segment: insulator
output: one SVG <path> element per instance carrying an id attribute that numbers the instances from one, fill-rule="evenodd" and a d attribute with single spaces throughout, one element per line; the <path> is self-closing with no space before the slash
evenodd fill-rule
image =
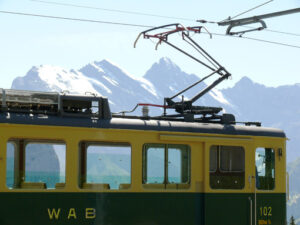
<path id="1" fill-rule="evenodd" d="M 149 117 L 149 107 L 147 106 L 143 106 L 142 109 L 142 113 L 143 117 Z"/>

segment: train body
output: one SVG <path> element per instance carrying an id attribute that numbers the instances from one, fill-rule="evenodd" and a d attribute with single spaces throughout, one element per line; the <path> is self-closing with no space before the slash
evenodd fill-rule
<path id="1" fill-rule="evenodd" d="M 2 111 L 0 115 L 0 225 L 7 225 L 139 225 L 263 225 L 267 224 L 282 225 L 286 224 L 286 137 L 283 131 L 273 128 L 216 123 L 207 123 L 152 119 L 148 118 L 97 118 L 34 114 Z M 58 164 L 51 161 L 53 150 Z"/>

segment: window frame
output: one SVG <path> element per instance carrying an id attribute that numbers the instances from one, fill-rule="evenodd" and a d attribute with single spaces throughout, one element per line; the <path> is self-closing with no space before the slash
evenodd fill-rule
<path id="1" fill-rule="evenodd" d="M 260 145 L 256 146 L 255 147 L 254 156 L 255 160 L 255 164 L 254 167 L 255 167 L 254 169 L 256 170 L 256 154 L 257 149 L 265 149 L 263 150 L 269 149 L 273 150 L 274 154 L 274 184 L 273 189 L 261 189 L 257 188 L 257 184 L 255 181 L 255 187 L 256 191 L 262 192 L 266 192 L 275 191 L 276 189 L 276 160 L 277 156 L 276 158 L 276 152 L 278 151 L 279 147 L 269 146 L 268 148 L 267 146 L 263 147 Z M 256 171 L 255 172 L 255 180 L 257 179 L 256 175 Z"/>
<path id="2" fill-rule="evenodd" d="M 153 185 L 158 184 L 162 185 L 179 184 L 188 184 L 190 189 L 191 181 L 191 149 L 190 145 L 185 144 L 181 144 L 151 143 L 144 143 L 143 145 L 142 158 L 142 185 Z M 171 148 L 175 148 L 175 146 L 180 146 L 184 147 L 187 152 L 188 157 L 187 162 L 188 166 L 187 173 L 188 181 L 184 183 L 184 182 L 177 183 L 171 182 L 169 182 L 168 166 L 168 149 Z M 164 148 L 164 166 L 163 164 L 164 171 L 164 178 L 162 183 L 147 183 L 147 163 L 148 165 L 147 155 L 148 149 L 154 147 L 157 146 Z M 182 152 L 184 149 L 179 147 L 179 148 Z"/>
<path id="3" fill-rule="evenodd" d="M 37 188 L 33 187 L 28 189 L 31 189 L 37 191 L 55 191 L 60 190 L 65 188 L 67 177 L 67 143 L 65 140 L 57 139 L 50 139 L 40 138 L 42 139 L 34 138 L 17 138 L 13 137 L 6 140 L 6 154 L 7 152 L 7 144 L 11 142 L 14 146 L 14 180 L 13 187 L 8 187 L 6 181 L 6 188 L 10 190 L 10 191 L 17 190 L 23 190 L 28 188 L 21 188 L 22 183 L 26 183 L 37 184 L 42 183 L 46 184 L 46 182 L 27 182 L 26 179 L 26 148 L 28 144 L 43 144 L 64 145 L 65 147 L 65 168 L 64 172 L 65 176 L 65 181 L 61 184 L 65 185 L 61 188 L 57 188 L 55 185 L 54 188 L 50 188 L 46 186 L 46 188 Z M 18 184 L 15 183 L 15 163 L 16 151 L 19 151 L 18 154 L 20 154 L 20 143 L 21 141 L 23 145 L 22 152 L 23 155 L 23 159 L 18 158 L 18 161 L 19 165 L 22 164 L 23 168 L 18 171 L 19 175 Z M 6 164 L 5 173 L 6 175 L 7 173 L 7 166 Z M 20 175 L 20 171 L 21 172 L 25 173 Z M 7 161 L 7 154 L 6 156 L 6 163 Z M 60 182 L 59 182 L 55 184 L 60 184 Z M 24 161 L 21 163 L 21 160 Z"/>
<path id="4" fill-rule="evenodd" d="M 82 190 L 92 190 L 89 188 L 84 188 L 83 185 L 85 183 L 94 185 L 103 184 L 105 183 L 87 183 L 87 151 L 90 146 L 105 146 L 110 147 L 108 146 L 115 147 L 129 147 L 130 149 L 130 183 L 125 183 L 129 185 L 129 187 L 125 189 L 119 189 L 121 188 L 115 189 L 105 189 L 105 191 L 113 191 L 111 192 L 118 191 L 123 191 L 131 189 L 132 185 L 132 169 L 133 165 L 132 163 L 133 151 L 132 146 L 130 142 L 126 142 L 108 141 L 89 141 L 81 140 L 78 145 L 79 147 L 79 159 L 78 157 L 79 162 L 78 169 L 79 169 L 78 174 L 79 179 L 78 180 L 78 187 Z M 86 173 L 82 174 L 83 170 Z M 85 148 L 83 151 L 83 144 Z M 82 167 L 84 166 L 85 168 Z"/>

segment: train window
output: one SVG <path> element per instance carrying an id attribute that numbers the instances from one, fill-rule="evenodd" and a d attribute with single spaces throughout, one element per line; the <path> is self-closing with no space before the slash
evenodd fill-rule
<path id="1" fill-rule="evenodd" d="M 212 189 L 243 189 L 245 182 L 245 152 L 243 147 L 237 146 L 219 146 L 215 145 L 210 147 L 210 185 Z"/>
<path id="2" fill-rule="evenodd" d="M 96 143 L 82 143 L 85 150 L 85 155 L 81 160 L 86 160 L 86 164 L 84 169 L 81 183 L 81 187 L 85 189 L 98 189 L 96 190 L 105 189 L 129 189 L 131 182 L 131 146 L 127 144 Z"/>
<path id="3" fill-rule="evenodd" d="M 162 184 L 164 183 L 165 169 L 165 165 L 164 167 L 165 161 L 165 146 L 163 145 L 150 145 L 146 147 L 145 156 L 144 158 L 146 159 L 144 162 L 144 183 L 158 183 Z"/>
<path id="4" fill-rule="evenodd" d="M 56 188 L 60 184 L 64 184 L 65 182 L 66 146 L 65 144 L 57 143 L 41 143 L 43 142 L 33 143 L 30 142 L 26 144 L 25 151 L 25 178 L 24 187 L 29 186 L 33 183 L 40 183 L 40 186 L 44 186 L 44 188 Z M 39 185 L 35 184 L 31 185 L 38 187 Z"/>
<path id="5" fill-rule="evenodd" d="M 188 146 L 184 145 L 175 145 L 153 144 L 147 144 L 144 146 L 143 159 L 143 184 L 163 184 L 163 186 L 157 185 L 157 187 L 162 188 L 170 188 L 175 189 L 188 188 L 190 181 L 190 151 Z M 154 188 L 155 188 L 155 185 L 149 185 Z"/>
<path id="6" fill-rule="evenodd" d="M 12 140 L 7 143 L 7 178 L 7 187 L 10 188 L 38 189 L 57 188 L 63 188 L 65 183 L 65 171 L 66 149 L 66 145 L 61 143 L 41 142 L 30 142 L 23 140 Z"/>
<path id="7" fill-rule="evenodd" d="M 7 151 L 6 168 L 6 183 L 8 188 L 13 188 L 14 186 L 14 175 L 15 155 L 15 151 L 16 147 L 14 143 L 12 142 L 8 142 L 7 145 Z"/>
<path id="8" fill-rule="evenodd" d="M 257 147 L 255 156 L 256 164 L 256 185 L 257 189 L 264 190 L 273 190 L 275 187 L 275 153 L 274 149 L 270 148 L 258 148 Z"/>
<path id="9" fill-rule="evenodd" d="M 243 148 L 234 146 L 221 146 L 220 155 L 220 170 L 223 172 L 244 172 L 245 162 L 245 154 Z"/>
<path id="10" fill-rule="evenodd" d="M 168 146 L 167 150 L 168 154 L 168 161 L 167 165 L 168 169 L 167 170 L 168 174 L 167 179 L 168 183 L 188 183 L 189 181 L 189 151 L 187 146 L 181 145 L 166 145 Z"/>

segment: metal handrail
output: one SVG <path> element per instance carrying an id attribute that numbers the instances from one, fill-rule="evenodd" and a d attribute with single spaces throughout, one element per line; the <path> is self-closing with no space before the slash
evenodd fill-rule
<path id="1" fill-rule="evenodd" d="M 289 174 L 287 171 L 286 173 L 287 187 L 287 201 L 291 200 L 290 199 L 290 195 L 289 186 Z"/>
<path id="2" fill-rule="evenodd" d="M 253 212 L 252 207 L 252 201 L 251 197 L 247 198 L 249 199 L 250 205 L 250 225 L 252 225 L 252 210 Z"/>

